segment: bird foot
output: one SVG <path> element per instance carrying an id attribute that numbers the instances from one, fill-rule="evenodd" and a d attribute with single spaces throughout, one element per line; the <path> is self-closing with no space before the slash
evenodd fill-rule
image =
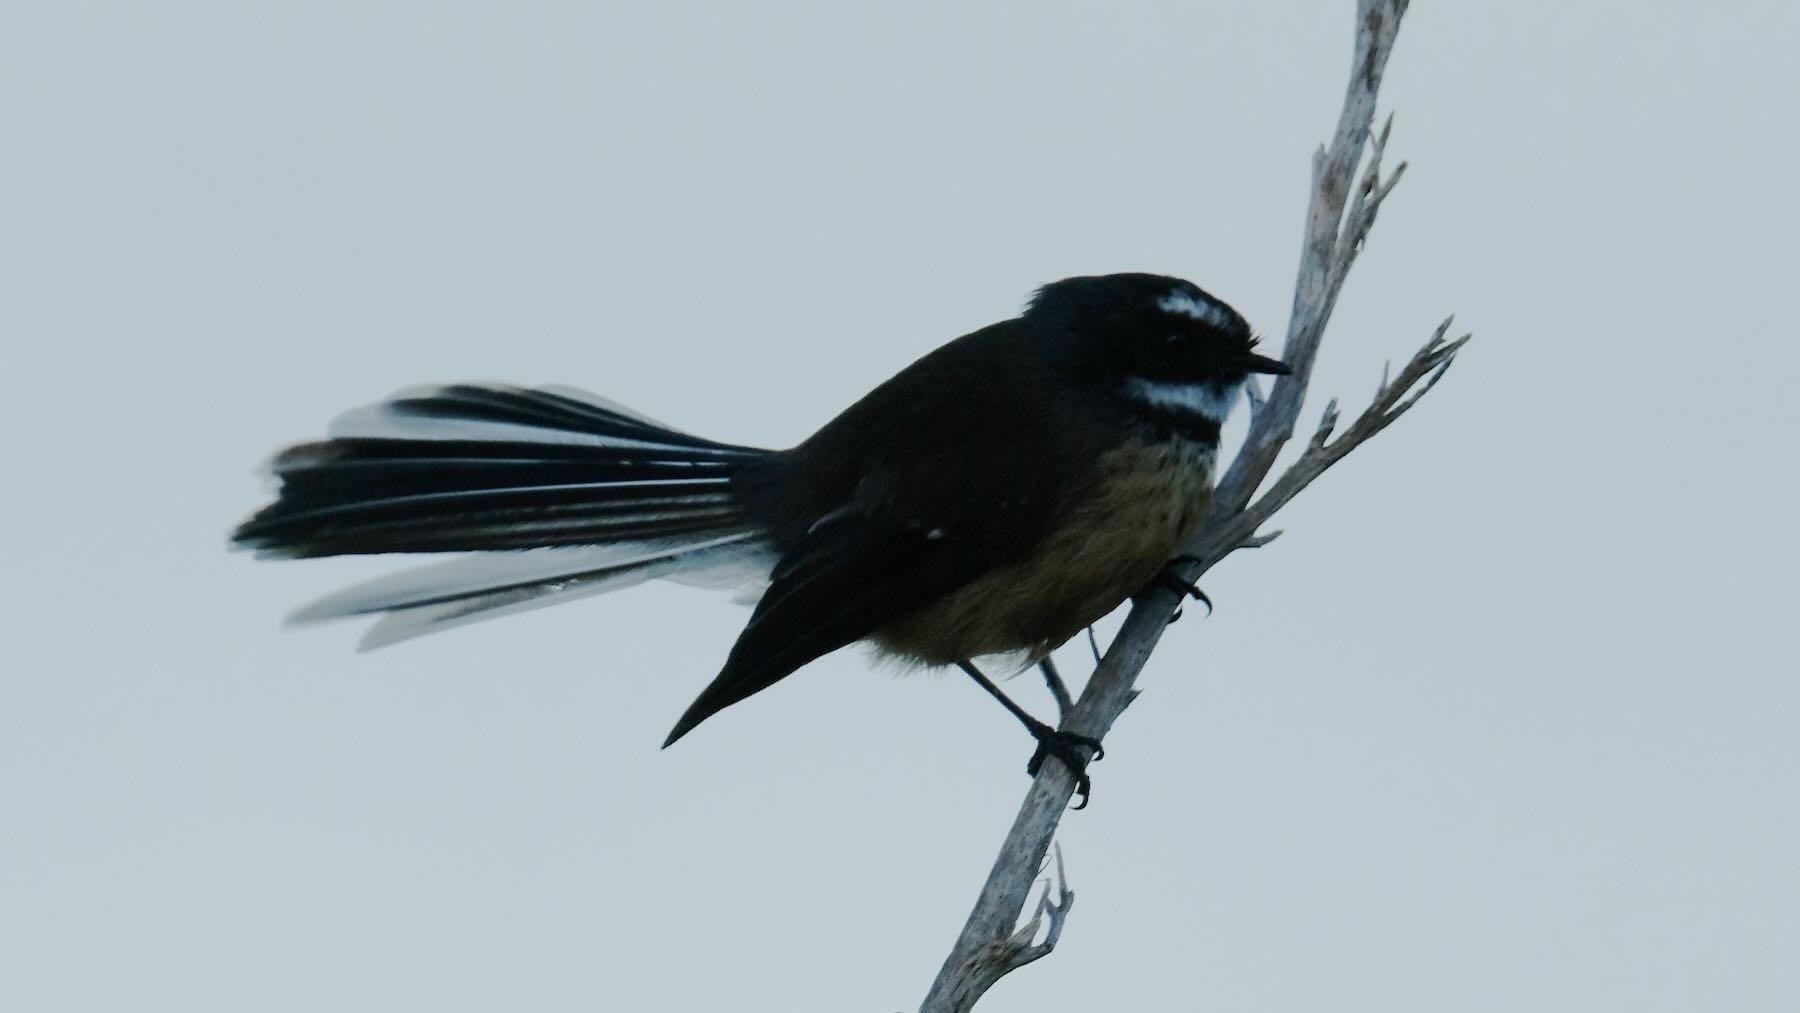
<path id="1" fill-rule="evenodd" d="M 1104 758 L 1104 749 L 1099 739 L 1088 736 L 1053 728 L 1041 722 L 1034 721 L 1027 725 L 1028 730 L 1037 742 L 1037 747 L 1027 765 L 1027 773 L 1035 778 L 1047 758 L 1054 757 L 1075 775 L 1077 803 L 1072 807 L 1078 810 L 1086 807 L 1091 796 L 1092 782 L 1086 771 L 1087 764 Z M 1079 750 L 1084 748 L 1092 752 L 1091 758 L 1084 757 Z"/>
<path id="2" fill-rule="evenodd" d="M 1189 555 L 1174 557 L 1153 580 L 1153 585 L 1171 590 L 1184 598 L 1191 598 L 1206 605 L 1208 617 L 1213 613 L 1213 602 L 1195 583 L 1182 579 L 1175 571 L 1179 566 L 1192 564 L 1200 562 L 1199 558 Z M 1172 624 L 1182 617 L 1183 609 L 1179 603 L 1167 622 Z"/>

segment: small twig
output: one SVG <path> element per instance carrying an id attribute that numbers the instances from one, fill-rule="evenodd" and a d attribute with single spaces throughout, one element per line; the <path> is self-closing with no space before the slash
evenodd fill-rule
<path id="1" fill-rule="evenodd" d="M 1074 893 L 1069 887 L 1060 843 L 1053 846 L 1055 875 L 1044 880 L 1041 895 L 1031 918 L 1017 929 L 1008 941 L 1010 951 L 1002 956 L 1006 967 L 1000 974 L 1008 973 L 1051 953 L 1059 941 L 1061 933 L 1074 899 Z M 1034 942 L 1047 914 L 1049 923 L 1041 942 Z M 1057 898 L 1055 902 L 1051 901 L 1053 882 Z"/>
<path id="2" fill-rule="evenodd" d="M 1329 400 L 1311 440 L 1308 449 L 1316 449 L 1324 447 L 1335 429 L 1339 421 L 1339 411 L 1336 397 Z"/>
<path id="3" fill-rule="evenodd" d="M 1247 538 L 1236 547 L 1240 549 L 1254 549 L 1263 547 L 1274 541 L 1283 533 L 1283 529 L 1276 529 L 1263 535 Z"/>
<path id="4" fill-rule="evenodd" d="M 1073 706 L 1073 699 L 1052 658 L 1047 654 L 1039 663 L 1045 682 L 1057 705 L 1059 717 L 1066 717 Z"/>
<path id="5" fill-rule="evenodd" d="M 1466 334 L 1450 342 L 1442 340 L 1452 321 L 1446 319 L 1436 330 L 1431 340 L 1410 360 L 1392 384 L 1387 384 L 1370 405 L 1333 441 L 1329 437 L 1337 421 L 1334 399 L 1304 453 L 1253 504 L 1202 532 L 1199 549 L 1191 553 L 1207 564 L 1181 577 L 1196 580 L 1201 572 L 1254 538 L 1254 532 L 1293 497 L 1351 451 L 1379 433 L 1416 404 L 1423 394 L 1440 380 L 1471 335 Z"/>

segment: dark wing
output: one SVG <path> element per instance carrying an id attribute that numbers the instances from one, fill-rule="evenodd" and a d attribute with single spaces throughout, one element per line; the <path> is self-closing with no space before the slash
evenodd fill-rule
<path id="1" fill-rule="evenodd" d="M 680 718 L 664 745 L 671 744 L 713 714 L 770 686 L 811 661 L 865 637 L 895 617 L 930 601 L 969 578 L 970 561 L 944 538 L 929 540 L 927 533 L 858 513 L 828 519 L 780 562 L 772 582 L 734 646 L 723 669 Z"/>
<path id="2" fill-rule="evenodd" d="M 784 555 L 772 574 L 772 581 L 720 672 L 680 719 L 664 745 L 668 746 L 717 712 L 768 687 L 813 660 L 868 636 L 892 621 L 947 594 L 995 566 L 1019 556 L 1037 540 L 1053 511 L 1054 491 L 1047 482 L 1027 481 L 1024 488 L 1015 487 L 1005 504 L 971 502 L 968 489 L 947 481 L 920 479 L 905 484 L 868 480 L 860 486 L 857 501 L 824 517 Z M 896 485 L 911 494 L 900 498 L 888 493 Z M 962 467 L 981 467 L 979 460 L 964 460 Z M 939 477 L 953 473 L 934 469 Z"/>

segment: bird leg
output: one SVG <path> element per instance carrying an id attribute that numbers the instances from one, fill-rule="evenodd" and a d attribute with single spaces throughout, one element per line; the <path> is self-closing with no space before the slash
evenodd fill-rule
<path id="1" fill-rule="evenodd" d="M 1195 583 L 1183 579 L 1175 572 L 1179 566 L 1201 563 L 1200 558 L 1190 555 L 1181 555 L 1171 559 L 1152 581 L 1152 585 L 1172 590 L 1184 598 L 1192 598 L 1206 605 L 1208 617 L 1213 613 L 1213 602 Z M 1183 611 L 1180 602 L 1167 621 L 1171 624 L 1181 618 Z"/>
<path id="2" fill-rule="evenodd" d="M 1101 742 L 1095 738 L 1054 728 L 1035 718 L 1007 696 L 1000 688 L 968 661 L 958 661 L 958 666 L 1020 721 L 1037 742 L 1037 747 L 1027 765 L 1028 774 L 1035 777 L 1048 757 L 1056 757 L 1076 776 L 1077 809 L 1085 808 L 1091 794 L 1091 780 L 1085 771 L 1090 760 L 1078 751 L 1084 747 L 1092 752 L 1092 760 L 1099 760 L 1104 754 Z"/>

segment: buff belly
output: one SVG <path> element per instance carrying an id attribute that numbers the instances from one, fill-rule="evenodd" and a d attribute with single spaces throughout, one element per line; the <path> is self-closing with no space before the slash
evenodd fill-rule
<path id="1" fill-rule="evenodd" d="M 982 655 L 1024 652 L 1034 661 L 1108 613 L 1147 585 L 1188 540 L 1205 516 L 1216 449 L 1202 444 L 1175 439 L 1135 442 L 1101 457 L 1094 486 L 1064 509 L 1052 529 L 1055 533 L 1021 558 L 986 573 L 939 600 L 884 627 L 871 639 L 890 654 L 936 666 Z"/>

